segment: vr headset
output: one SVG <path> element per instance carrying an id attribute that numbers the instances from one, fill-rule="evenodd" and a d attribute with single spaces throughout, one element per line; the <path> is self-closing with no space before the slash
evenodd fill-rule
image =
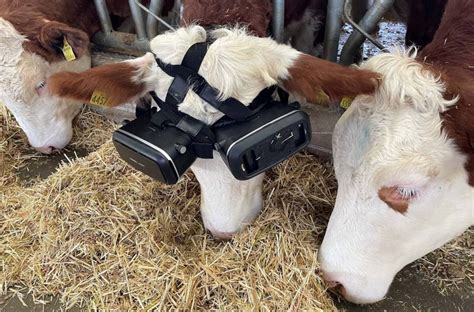
<path id="1" fill-rule="evenodd" d="M 166 184 L 175 184 L 197 158 L 213 159 L 214 151 L 218 151 L 234 177 L 239 180 L 247 180 L 282 162 L 305 147 L 311 141 L 311 127 L 308 115 L 300 109 L 299 102 L 288 103 L 288 94 L 278 87 L 273 87 L 263 90 L 248 107 L 232 97 L 223 101 L 218 100 L 218 90 L 214 89 L 198 72 L 210 42 L 199 42 L 190 47 L 180 65 L 165 64 L 160 59 L 156 60 L 160 68 L 174 79 L 163 102 L 154 92 L 150 93 L 160 110 L 148 108 L 143 112 L 137 111 L 137 118 L 113 133 L 113 142 L 120 156 L 134 168 Z M 210 126 L 178 110 L 178 105 L 182 103 L 187 93 L 190 89 L 211 105 L 223 113 L 224 117 Z M 273 95 L 277 90 L 280 101 L 274 100 Z"/>

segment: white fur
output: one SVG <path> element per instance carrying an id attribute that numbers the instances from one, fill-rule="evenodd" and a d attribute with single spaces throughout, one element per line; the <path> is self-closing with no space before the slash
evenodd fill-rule
<path id="1" fill-rule="evenodd" d="M 210 47 L 201 66 L 199 73 L 214 87 L 221 91 L 220 99 L 234 97 L 246 105 L 250 104 L 261 90 L 274 84 L 288 76 L 288 70 L 300 53 L 288 46 L 279 44 L 268 38 L 258 38 L 250 36 L 240 29 L 218 29 L 209 33 L 216 40 Z M 217 237 L 228 238 L 242 229 L 244 225 L 252 222 L 262 208 L 262 192 L 263 174 L 247 181 L 239 181 L 234 178 L 218 154 L 212 160 L 199 159 L 191 167 L 200 184 L 202 192 L 201 211 L 205 226 Z M 205 41 L 207 34 L 201 26 L 191 26 L 160 35 L 151 41 L 151 49 L 156 56 L 166 63 L 173 64 L 180 64 L 187 50 L 195 43 Z M 179 109 L 184 112 L 210 125 L 214 123 L 224 115 L 205 102 L 193 92 L 189 91 Z M 145 61 L 148 72 L 145 80 L 154 82 L 154 88 L 160 98 L 164 99 L 173 79 L 156 67 L 153 62 Z"/>
<path id="2" fill-rule="evenodd" d="M 275 84 L 281 79 L 287 78 L 288 70 L 300 53 L 288 46 L 279 44 L 268 38 L 259 38 L 248 35 L 244 30 L 238 29 L 229 30 L 225 28 L 211 31 L 211 36 L 217 39 L 210 47 L 204 59 L 199 72 L 212 86 L 221 91 L 220 98 L 226 99 L 232 96 L 248 106 L 262 89 Z M 151 48 L 154 54 L 166 63 L 175 64 L 180 64 L 186 51 L 195 43 L 205 41 L 207 36 L 204 28 L 197 26 L 192 26 L 158 36 L 151 41 Z M 190 91 L 184 101 L 180 106 L 180 110 L 211 125 L 224 115 L 199 98 L 194 92 Z M 173 79 L 159 69 L 157 88 L 158 96 L 164 97 Z"/>
<path id="3" fill-rule="evenodd" d="M 54 73 L 61 71 L 80 71 L 90 68 L 90 56 L 85 56 L 73 62 L 61 62 L 50 64 L 37 55 L 25 51 L 22 45 L 27 39 L 16 31 L 12 24 L 0 17 L 0 48 L 1 52 L 0 67 L 0 99 L 13 114 L 26 134 L 31 145 L 42 152 L 50 151 L 49 147 L 62 148 L 68 144 L 72 136 L 72 120 L 81 108 L 81 103 L 49 96 L 46 92 L 37 94 L 36 87 L 48 77 Z"/>
<path id="4" fill-rule="evenodd" d="M 359 96 L 338 122 L 333 136 L 334 164 L 339 186 L 336 203 L 319 255 L 325 278 L 343 283 L 346 298 L 357 303 L 371 303 L 383 298 L 396 273 L 406 265 L 444 244 L 459 235 L 473 223 L 474 188 L 470 186 L 464 165 L 466 157 L 459 152 L 454 143 L 442 130 L 440 113 L 456 102 L 443 100 L 443 93 L 446 87 L 441 80 L 414 60 L 415 52 L 397 52 L 377 55 L 364 64 L 362 68 L 377 71 L 383 75 L 381 86 L 374 96 Z M 405 214 L 393 210 L 378 197 L 378 190 L 385 186 L 399 186 L 419 192 L 417 198 L 412 199 Z"/>

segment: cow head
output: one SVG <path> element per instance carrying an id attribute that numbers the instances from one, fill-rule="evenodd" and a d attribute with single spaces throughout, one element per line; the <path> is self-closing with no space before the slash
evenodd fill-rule
<path id="1" fill-rule="evenodd" d="M 151 42 L 151 48 L 154 54 L 166 63 L 180 64 L 187 50 L 195 43 L 205 41 L 208 35 L 213 37 L 215 41 L 209 48 L 200 69 L 200 74 L 214 87 L 219 90 L 221 99 L 232 97 L 247 105 L 265 88 L 275 84 L 280 84 L 288 90 L 310 99 L 316 98 L 321 90 L 333 97 L 343 94 L 356 94 L 362 92 L 374 92 L 376 73 L 346 68 L 301 53 L 285 45 L 281 45 L 270 39 L 250 36 L 244 31 L 239 29 L 218 29 L 208 33 L 201 26 L 192 26 L 158 36 Z M 217 153 L 214 159 L 208 160 L 198 159 L 191 168 L 200 182 L 202 193 L 201 211 L 205 226 L 216 236 L 223 238 L 229 238 L 254 219 L 262 207 L 262 190 L 263 174 L 247 181 L 238 181 L 233 177 Z M 115 105 L 132 100 L 151 90 L 155 90 L 160 98 L 164 99 L 173 79 L 158 68 L 151 53 L 131 61 L 94 68 L 81 74 L 73 73 L 61 73 L 52 77 L 48 83 L 50 92 L 63 97 L 69 97 L 88 101 L 96 88 L 109 95 L 108 105 Z M 193 92 L 189 91 L 183 103 L 179 105 L 180 110 L 210 125 L 216 122 L 223 114 L 205 102 Z"/>
<path id="2" fill-rule="evenodd" d="M 48 77 L 57 72 L 67 70 L 84 70 L 90 67 L 90 58 L 87 51 L 88 47 L 88 36 L 83 32 L 63 24 L 42 19 L 29 21 L 24 21 L 17 17 L 13 16 L 16 25 L 0 17 L 0 47 L 2 55 L 0 62 L 0 99 L 13 114 L 21 127 L 26 134 L 31 145 L 40 152 L 48 154 L 54 150 L 63 148 L 68 144 L 72 136 L 72 120 L 82 107 L 79 101 L 66 100 L 51 96 L 45 91 L 45 83 Z M 66 37 L 78 59 L 71 62 L 65 61 L 61 48 Z M 20 30 L 16 27 L 24 28 L 31 27 L 30 34 Z"/>
<path id="3" fill-rule="evenodd" d="M 468 182 L 468 175 L 465 168 L 466 156 L 462 154 L 444 130 L 441 113 L 456 102 L 458 98 L 444 99 L 446 88 L 440 76 L 405 52 L 381 54 L 370 59 L 362 67 L 382 74 L 381 84 L 375 94 L 358 96 L 336 125 L 333 140 L 334 162 L 338 188 L 336 203 L 319 254 L 319 258 L 325 279 L 334 286 L 338 286 L 345 298 L 356 303 L 370 303 L 383 299 L 396 273 L 406 265 L 444 244 L 459 235 L 473 223 L 474 189 Z"/>

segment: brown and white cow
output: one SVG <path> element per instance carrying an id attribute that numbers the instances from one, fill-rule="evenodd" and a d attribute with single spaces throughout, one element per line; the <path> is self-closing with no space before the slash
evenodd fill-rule
<path id="1" fill-rule="evenodd" d="M 374 92 L 377 75 L 369 71 L 347 68 L 302 53 L 286 45 L 279 44 L 269 38 L 260 38 L 248 35 L 244 30 L 220 28 L 207 33 L 202 26 L 192 26 L 158 36 L 150 42 L 153 53 L 163 61 L 170 64 L 180 64 L 188 48 L 195 43 L 205 41 L 209 35 L 216 41 L 210 46 L 201 66 L 199 73 L 214 87 L 221 91 L 222 100 L 232 96 L 248 106 L 261 90 L 278 83 L 289 91 L 311 99 L 316 98 L 322 90 L 332 98 L 347 95 Z M 234 178 L 218 154 L 212 160 L 198 159 L 191 167 L 200 184 L 202 193 L 201 212 L 206 228 L 216 236 L 222 238 L 228 238 L 242 229 L 244 225 L 252 222 L 262 208 L 262 192 L 263 174 L 247 181 L 239 181 Z M 154 89 L 160 98 L 164 99 L 173 79 L 157 67 L 154 56 L 150 53 L 143 57 L 130 61 L 93 68 L 83 73 L 59 73 L 51 77 L 47 83 L 49 91 L 54 95 L 89 102 L 95 90 L 99 91 L 109 97 L 108 104 L 113 105 L 131 101 Z M 210 125 L 222 117 L 222 113 L 205 102 L 193 92 L 189 91 L 183 103 L 178 106 L 180 110 Z"/>
<path id="2" fill-rule="evenodd" d="M 318 256 L 325 278 L 333 286 L 338 286 L 346 299 L 358 303 L 370 303 L 383 299 L 394 277 L 404 266 L 446 243 L 462 233 L 474 223 L 474 32 L 474 0 L 448 0 L 444 16 L 432 42 L 417 55 L 416 50 L 400 50 L 375 56 L 362 65 L 362 69 L 378 72 L 382 77 L 378 90 L 372 95 L 358 96 L 337 124 L 333 138 L 334 165 L 339 186 L 336 203 Z"/>
<path id="3" fill-rule="evenodd" d="M 262 37 L 268 36 L 272 14 L 272 0 L 183 0 L 184 11 L 183 17 L 181 22 L 183 26 L 195 23 L 205 27 L 210 26 L 233 26 L 238 25 L 247 27 L 252 34 Z M 293 0 L 285 2 L 285 32 L 286 40 L 291 42 L 292 46 L 298 50 L 307 53 L 318 54 L 313 48 L 323 42 L 324 26 L 326 14 L 327 0 Z"/>
<path id="4" fill-rule="evenodd" d="M 35 0 L 0 0 L 0 99 L 13 114 L 26 134 L 31 145 L 40 152 L 48 154 L 67 145 L 72 136 L 72 120 L 82 107 L 80 102 L 51 97 L 45 92 L 44 83 L 51 74 L 62 71 L 80 71 L 90 68 L 89 43 L 90 36 L 99 30 L 100 26 L 93 0 L 64 1 L 60 0 L 43 1 Z M 127 0 L 107 0 L 111 13 L 120 16 L 130 15 Z M 70 48 L 64 55 L 65 39 Z"/>
<path id="5" fill-rule="evenodd" d="M 272 0 L 265 0 L 183 0 L 183 18 L 181 22 L 183 26 L 197 23 L 203 26 L 230 25 L 244 25 L 255 35 L 263 37 L 269 33 L 269 28 L 272 15 Z M 291 43 L 297 50 L 317 56 L 321 54 L 324 37 L 328 0 L 294 0 L 285 2 L 285 41 Z M 446 0 L 422 0 L 418 1 L 396 0 L 391 11 L 395 18 L 407 24 L 406 41 L 407 45 L 415 45 L 421 48 L 431 41 L 435 32 L 438 27 L 443 13 Z M 368 9 L 363 7 L 364 1 L 354 1 L 351 5 L 356 5 L 361 13 Z M 369 7 L 375 4 L 375 0 L 370 0 L 366 3 Z"/>

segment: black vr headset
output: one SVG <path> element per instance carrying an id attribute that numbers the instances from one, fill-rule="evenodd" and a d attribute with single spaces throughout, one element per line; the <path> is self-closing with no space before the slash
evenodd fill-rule
<path id="1" fill-rule="evenodd" d="M 120 156 L 134 168 L 166 184 L 175 184 L 198 157 L 208 159 L 213 158 L 213 150 L 218 151 L 235 178 L 239 180 L 247 180 L 278 164 L 304 148 L 311 140 L 311 128 L 308 115 L 300 109 L 299 102 L 288 103 L 288 94 L 276 86 L 263 90 L 248 107 L 232 97 L 223 101 L 218 100 L 219 91 L 212 87 L 198 72 L 210 42 L 199 42 L 190 47 L 180 65 L 165 64 L 160 59 L 156 60 L 160 68 L 174 79 L 168 91 L 165 101 L 161 101 L 155 93 L 150 94 L 161 110 L 149 107 L 144 111 L 137 111 L 137 118 L 113 133 L 113 142 Z M 178 105 L 182 103 L 189 89 L 193 91 L 209 104 L 226 116 L 210 126 L 178 110 Z M 273 96 L 276 90 L 281 101 L 274 100 Z"/>

